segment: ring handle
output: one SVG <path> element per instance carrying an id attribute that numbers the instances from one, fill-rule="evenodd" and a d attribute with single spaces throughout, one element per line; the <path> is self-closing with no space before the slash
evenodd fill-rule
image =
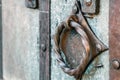
<path id="1" fill-rule="evenodd" d="M 70 75 L 75 77 L 77 79 L 81 79 L 82 77 L 82 75 L 85 71 L 90 62 L 97 56 L 102 52 L 108 50 L 108 49 L 94 34 L 90 28 L 88 24 L 84 18 L 84 16 L 83 16 L 78 4 L 76 2 L 75 5 L 76 8 L 74 8 L 72 13 L 69 17 L 67 21 L 62 22 L 57 28 L 54 39 L 55 44 L 54 49 L 56 56 L 56 58 L 60 66 L 64 72 Z M 61 43 L 62 35 L 66 35 L 63 33 L 66 31 L 72 30 L 74 29 L 80 36 L 81 42 L 84 48 L 85 52 L 80 54 L 82 55 L 82 56 L 78 63 L 79 64 L 76 68 L 72 68 L 67 64 L 62 56 L 63 51 L 62 50 L 60 44 L 61 46 Z"/>
<path id="2" fill-rule="evenodd" d="M 86 67 L 88 63 L 87 62 L 89 61 L 90 53 L 90 46 L 88 37 L 81 25 L 80 25 L 77 23 L 73 21 L 70 21 L 70 23 L 71 27 L 70 27 L 64 22 L 61 23 L 57 28 L 54 39 L 55 43 L 55 48 L 54 48 L 57 58 L 57 60 L 60 66 L 64 72 L 70 75 L 75 77 L 76 78 L 80 78 L 82 74 L 84 71 L 84 70 Z M 70 68 L 65 62 L 62 56 L 61 55 L 62 53 L 61 52 L 60 45 L 61 35 L 64 29 L 65 30 L 70 30 L 71 29 L 75 29 L 75 30 L 81 37 L 82 43 L 85 49 L 86 53 L 82 53 L 86 55 L 85 56 L 84 58 L 83 56 L 82 63 L 80 63 L 78 67 L 74 68 Z"/>

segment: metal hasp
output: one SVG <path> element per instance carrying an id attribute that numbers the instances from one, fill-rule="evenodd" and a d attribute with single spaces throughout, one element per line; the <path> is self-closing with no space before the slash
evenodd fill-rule
<path id="1" fill-rule="evenodd" d="M 87 13 L 93 14 L 96 13 L 97 4 L 96 0 L 82 0 L 81 6 L 82 10 L 82 12 Z M 97 1 L 98 1 L 99 0 L 97 0 Z"/>
<path id="2" fill-rule="evenodd" d="M 25 0 L 25 4 L 27 8 L 31 8 L 34 9 L 38 7 L 38 6 L 37 2 L 38 4 L 37 0 Z"/>
<path id="3" fill-rule="evenodd" d="M 77 79 L 81 79 L 86 69 L 93 59 L 97 56 L 102 52 L 108 49 L 94 34 L 90 28 L 90 27 L 83 15 L 80 8 L 81 5 L 79 4 L 80 2 L 76 0 L 75 4 L 71 13 L 67 20 L 62 22 L 62 23 L 58 25 L 55 35 L 54 39 L 55 43 L 54 49 L 56 54 L 57 60 L 59 64 L 63 71 L 71 76 L 73 76 Z"/>
<path id="4" fill-rule="evenodd" d="M 114 63 L 112 67 L 111 65 L 110 74 L 110 80 L 120 80 L 120 71 L 119 67 L 120 63 L 119 65 L 120 57 L 120 0 L 109 0 L 110 2 L 110 8 L 109 12 L 110 10 L 109 15 L 109 48 L 110 52 L 109 50 L 110 54 L 110 62 L 113 62 L 114 59 L 118 61 L 114 61 Z M 113 67 L 115 68 L 112 68 Z"/>

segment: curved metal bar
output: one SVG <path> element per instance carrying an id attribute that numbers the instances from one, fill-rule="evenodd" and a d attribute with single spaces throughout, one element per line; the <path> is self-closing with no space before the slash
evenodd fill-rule
<path id="1" fill-rule="evenodd" d="M 63 70 L 64 72 L 70 75 L 75 77 L 76 78 L 81 78 L 81 76 L 84 71 L 84 70 L 86 67 L 88 63 L 87 62 L 89 61 L 90 51 L 89 39 L 88 39 L 87 35 L 79 24 L 73 21 L 69 22 L 71 23 L 71 27 L 74 28 L 76 31 L 77 32 L 81 35 L 82 43 L 85 49 L 86 53 L 82 53 L 86 55 L 83 56 L 82 62 L 81 60 L 80 63 L 78 67 L 74 69 L 69 68 L 64 61 L 61 55 L 61 52 L 59 47 L 60 43 L 60 37 L 63 30 L 65 29 L 69 29 L 70 27 L 68 28 L 68 25 L 65 23 L 61 23 L 60 26 L 58 26 L 55 36 L 54 41 L 55 39 L 55 48 L 54 48 L 57 58 L 57 60 L 60 66 Z"/>

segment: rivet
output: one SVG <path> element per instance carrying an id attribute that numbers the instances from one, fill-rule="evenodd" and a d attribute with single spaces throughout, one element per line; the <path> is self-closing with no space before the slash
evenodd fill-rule
<path id="1" fill-rule="evenodd" d="M 92 2 L 92 0 L 85 0 L 86 7 L 87 6 L 91 6 Z"/>
<path id="2" fill-rule="evenodd" d="M 45 44 L 41 44 L 41 48 L 44 53 L 46 50 L 46 45 Z"/>
<path id="3" fill-rule="evenodd" d="M 117 60 L 113 60 L 112 62 L 112 66 L 113 68 L 118 70 L 119 68 L 120 70 L 120 62 Z"/>

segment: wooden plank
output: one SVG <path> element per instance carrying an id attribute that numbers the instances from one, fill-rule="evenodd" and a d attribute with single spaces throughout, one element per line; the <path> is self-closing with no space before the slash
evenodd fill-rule
<path id="1" fill-rule="evenodd" d="M 39 0 L 40 4 L 39 2 L 40 6 L 40 80 L 50 80 L 50 48 L 49 50 L 50 47 L 49 42 L 50 44 L 50 40 L 49 33 L 50 35 L 49 26 L 49 0 Z"/>
<path id="2" fill-rule="evenodd" d="M 120 7 L 119 3 L 120 5 L 120 0 L 110 0 L 110 20 L 109 18 L 110 22 L 109 24 L 110 24 L 109 28 L 110 34 L 109 32 L 110 39 L 109 44 L 110 42 L 110 61 L 111 63 L 113 59 L 117 59 L 120 60 Z M 111 67 L 110 72 L 110 80 L 120 80 L 120 76 L 118 75 L 120 75 L 120 71 L 118 70 L 113 69 L 113 67 Z"/>

